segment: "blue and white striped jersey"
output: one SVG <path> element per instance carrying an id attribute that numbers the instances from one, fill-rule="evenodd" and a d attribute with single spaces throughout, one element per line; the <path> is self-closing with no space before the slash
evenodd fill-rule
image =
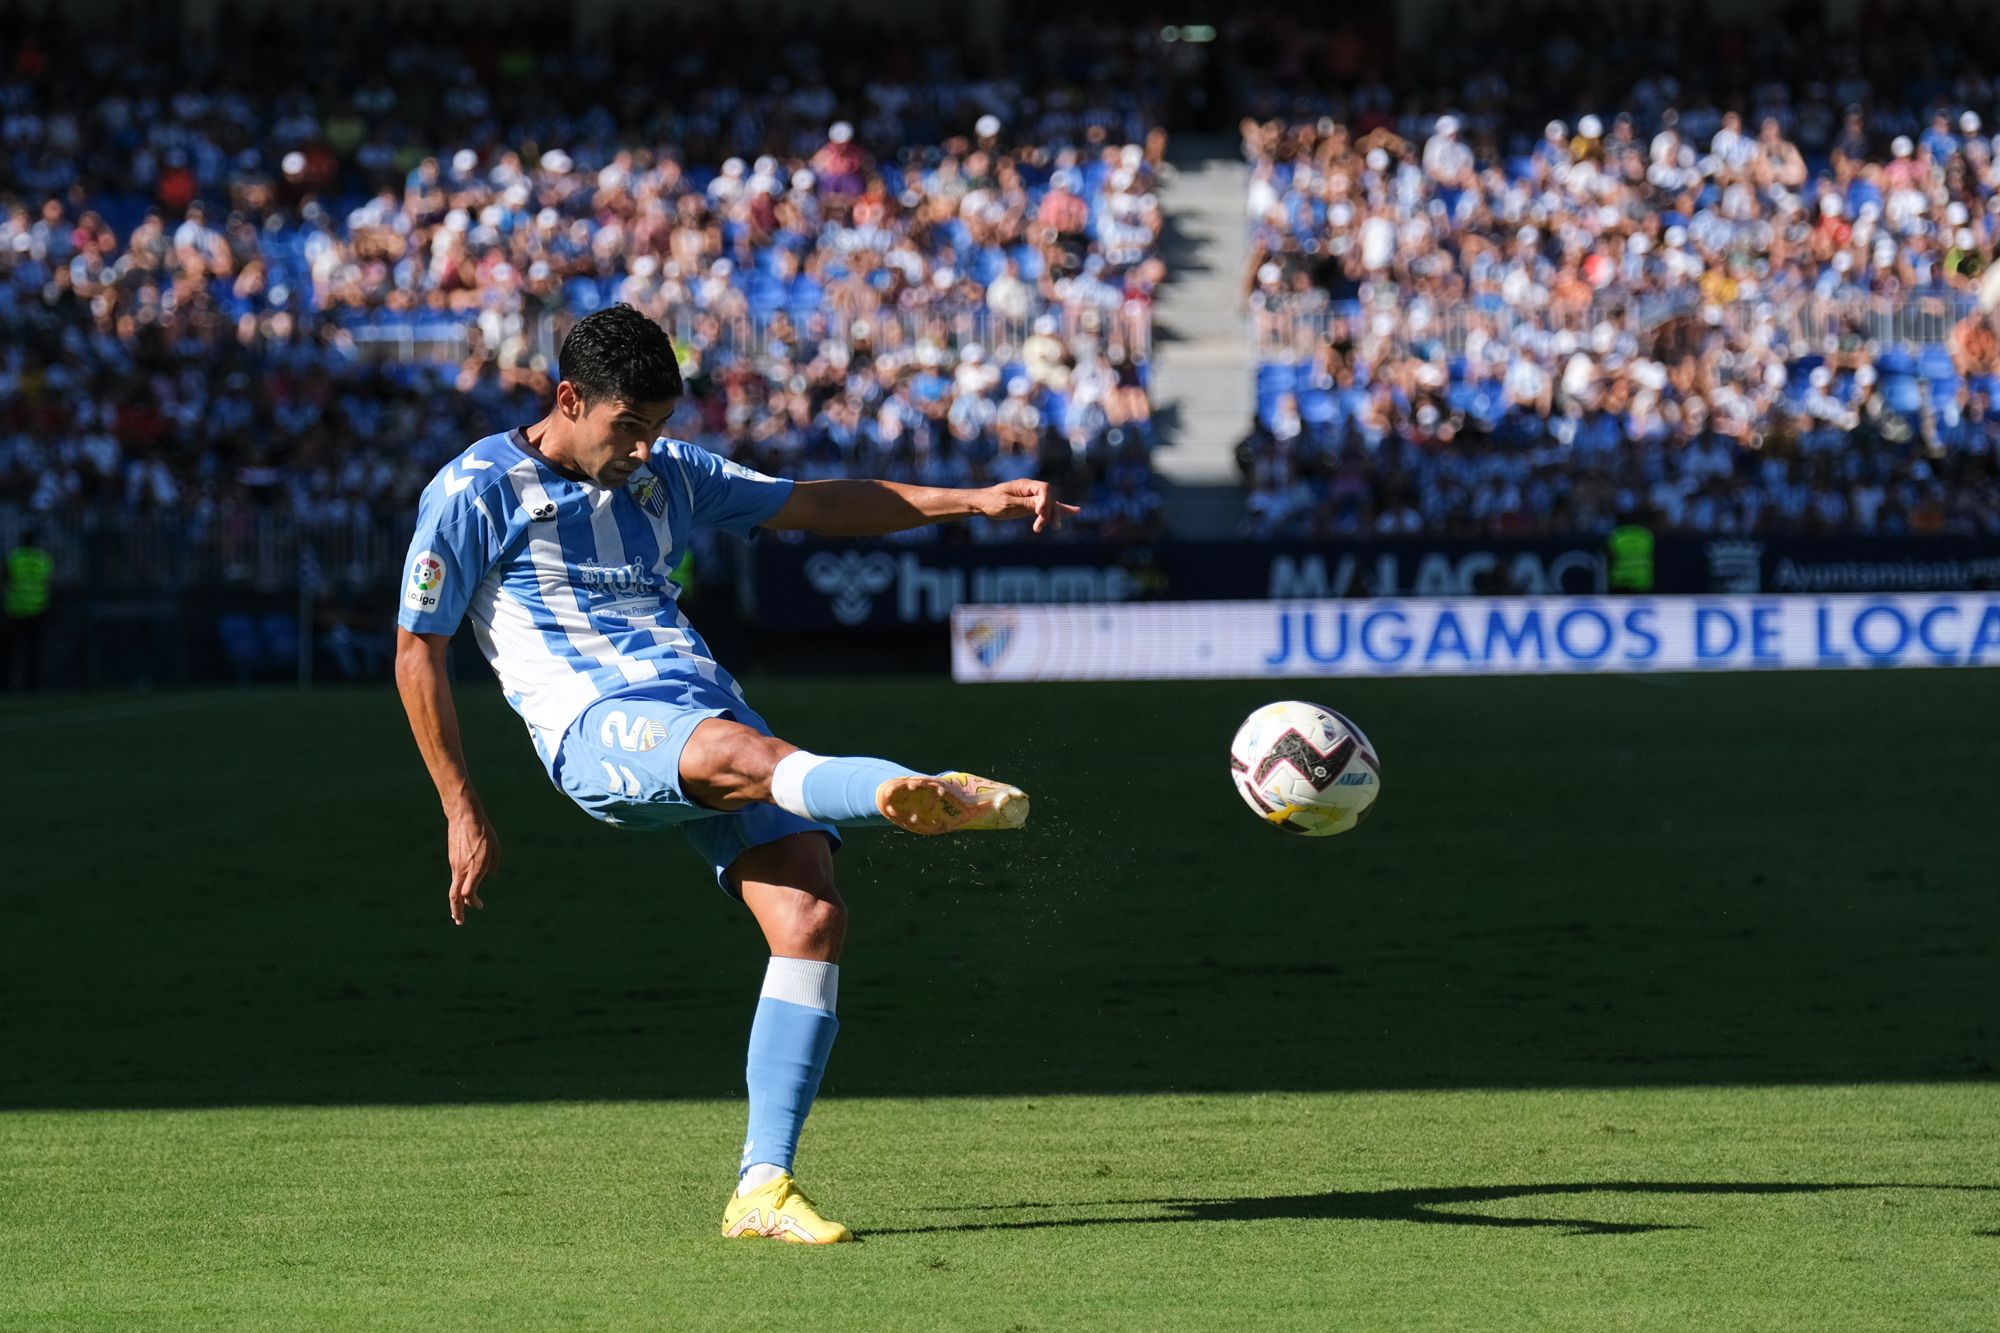
<path id="1" fill-rule="evenodd" d="M 468 614 L 478 642 L 551 771 L 562 735 L 584 708 L 601 697 L 655 681 L 700 678 L 741 697 L 741 692 L 676 605 L 679 587 L 670 580 L 697 526 L 745 535 L 787 503 L 794 483 L 757 473 L 686 442 L 662 438 L 626 486 L 613 490 L 562 475 L 534 454 L 517 431 L 482 438 L 436 475 L 423 493 L 404 575 L 399 625 L 415 633 L 451 634 Z"/>

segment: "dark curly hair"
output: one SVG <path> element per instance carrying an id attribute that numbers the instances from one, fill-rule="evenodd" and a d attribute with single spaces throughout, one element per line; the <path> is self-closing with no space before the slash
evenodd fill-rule
<path id="1" fill-rule="evenodd" d="M 649 318 L 628 304 L 619 303 L 595 312 L 578 321 L 567 334 L 559 353 L 559 375 L 573 384 L 586 405 L 607 398 L 629 404 L 650 403 L 679 398 L 685 390 L 673 347 L 666 333 Z"/>

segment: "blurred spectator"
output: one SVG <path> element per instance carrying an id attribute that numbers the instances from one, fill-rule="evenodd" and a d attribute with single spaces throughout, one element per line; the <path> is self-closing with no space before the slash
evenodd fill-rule
<path id="1" fill-rule="evenodd" d="M 53 558 L 41 544 L 38 533 L 32 528 L 22 531 L 0 565 L 0 689 L 33 691 L 38 688 L 43 635 L 50 608 Z"/>

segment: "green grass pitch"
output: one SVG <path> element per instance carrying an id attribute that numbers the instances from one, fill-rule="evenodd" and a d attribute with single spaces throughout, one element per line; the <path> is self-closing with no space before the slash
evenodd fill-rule
<path id="1" fill-rule="evenodd" d="M 740 1065 L 763 956 L 749 922 L 678 839 L 596 826 L 546 784 L 518 725 L 490 689 L 461 693 L 472 762 L 502 833 L 506 862 L 467 928 L 447 924 L 441 820 L 388 690 L 0 699 L 0 1328 L 721 1328 L 1990 1329 L 2000 1325 L 2000 827 L 1991 810 L 2000 716 L 1993 676 L 1975 672 L 1297 683 L 1367 727 L 1385 759 L 1383 803 L 1360 831 L 1322 842 L 1261 828 L 1226 781 L 1226 739 L 1278 683 L 1001 688 L 883 679 L 752 682 L 751 700 L 797 743 L 1003 775 L 1036 794 L 1026 833 L 934 842 L 859 830 L 838 859 L 855 922 L 842 982 L 842 1036 L 801 1152 L 801 1179 L 865 1241 L 819 1253 L 715 1235 L 741 1132 Z"/>

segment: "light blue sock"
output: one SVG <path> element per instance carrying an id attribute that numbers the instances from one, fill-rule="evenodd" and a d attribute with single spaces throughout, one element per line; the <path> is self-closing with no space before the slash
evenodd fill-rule
<path id="1" fill-rule="evenodd" d="M 881 783 L 892 778 L 918 775 L 917 771 L 884 759 L 865 757 L 825 757 L 798 750 L 782 759 L 774 770 L 771 782 L 773 804 L 803 817 L 829 823 L 844 824 L 887 823 L 876 807 L 875 794 Z"/>
<path id="2" fill-rule="evenodd" d="M 774 956 L 770 961 L 750 1035 L 747 1069 L 750 1114 L 739 1174 L 759 1168 L 758 1176 L 743 1183 L 752 1188 L 780 1171 L 790 1172 L 803 1124 L 815 1098 L 838 1027 L 836 1015 L 838 964 Z"/>

